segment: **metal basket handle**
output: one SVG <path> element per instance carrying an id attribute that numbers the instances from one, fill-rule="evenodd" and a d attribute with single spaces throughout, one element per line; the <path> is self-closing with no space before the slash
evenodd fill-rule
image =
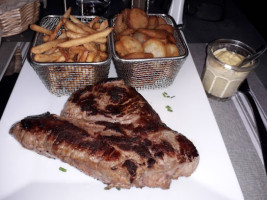
<path id="1" fill-rule="evenodd" d="M 139 8 L 143 10 L 148 13 L 149 11 L 149 0 L 131 0 L 131 8 Z"/>
<path id="2" fill-rule="evenodd" d="M 84 16 L 84 0 L 80 0 L 81 2 L 81 15 Z M 66 0 L 64 0 L 64 8 L 65 12 L 66 12 L 68 8 L 67 9 L 67 4 Z"/>

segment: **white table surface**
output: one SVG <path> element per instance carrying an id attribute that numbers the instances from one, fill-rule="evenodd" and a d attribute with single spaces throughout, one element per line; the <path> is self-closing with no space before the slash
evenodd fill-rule
<path id="1" fill-rule="evenodd" d="M 196 171 L 188 178 L 183 178 L 173 181 L 169 190 L 153 189 L 146 188 L 140 189 L 133 188 L 129 190 L 122 190 L 118 192 L 114 190 L 109 191 L 105 191 L 102 183 L 91 178 L 83 174 L 74 168 L 58 160 L 50 159 L 27 150 L 21 147 L 15 139 L 8 134 L 10 127 L 16 122 L 29 115 L 40 114 L 48 111 L 52 113 L 59 114 L 68 97 L 57 97 L 48 92 L 40 80 L 27 61 L 25 62 L 16 84 L 2 117 L 0 124 L 0 158 L 1 162 L 0 169 L 0 199 L 58 199 L 88 199 L 88 195 L 94 199 L 102 199 L 106 198 L 113 199 L 154 199 L 232 199 L 243 199 L 243 197 L 238 181 L 213 113 L 203 88 L 192 58 L 190 53 L 187 59 L 177 76 L 174 83 L 170 87 L 160 90 L 145 90 L 140 92 L 160 115 L 162 119 L 169 127 L 182 133 L 186 136 L 194 143 L 198 150 L 200 155 L 200 162 Z M 166 92 L 171 95 L 175 95 L 174 99 L 164 99 L 162 93 Z M 110 77 L 116 77 L 115 69 L 111 65 Z M 64 174 L 58 170 L 59 165 L 69 170 Z M 168 112 L 164 106 L 169 105 L 173 108 L 173 112 Z"/>

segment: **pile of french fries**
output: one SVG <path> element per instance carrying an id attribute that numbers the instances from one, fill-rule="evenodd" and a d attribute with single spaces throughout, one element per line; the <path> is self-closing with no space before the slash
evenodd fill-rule
<path id="1" fill-rule="evenodd" d="M 40 26 L 33 24 L 29 27 L 33 30 L 44 34 L 42 39 L 44 43 L 38 45 L 31 48 L 31 53 L 34 53 L 33 57 L 34 61 L 39 62 L 99 62 L 104 61 L 108 58 L 107 45 L 108 40 L 107 39 L 108 36 L 112 31 L 114 29 L 108 26 L 108 21 L 106 20 L 99 22 L 100 17 L 96 17 L 91 21 L 87 23 L 81 21 L 74 16 L 71 15 L 71 6 L 64 14 L 54 29 L 55 30 L 50 30 Z M 64 29 L 60 28 L 64 25 Z"/>

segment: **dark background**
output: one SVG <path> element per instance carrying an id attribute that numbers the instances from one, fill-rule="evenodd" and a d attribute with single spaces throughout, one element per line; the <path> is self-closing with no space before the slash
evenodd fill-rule
<path id="1" fill-rule="evenodd" d="M 263 0 L 244 1 L 238 0 L 233 0 L 241 11 L 242 11 L 250 23 L 252 23 L 255 27 L 260 33 L 264 38 L 266 42 L 267 36 L 267 32 L 266 25 L 265 27 L 267 17 L 264 15 L 267 14 L 267 2 Z"/>
<path id="2" fill-rule="evenodd" d="M 191 31 L 191 27 L 195 28 L 196 35 L 187 38 L 193 42 L 205 42 L 215 39 L 207 32 L 212 31 L 214 35 L 228 36 L 228 32 L 234 35 L 245 35 L 249 34 L 253 40 L 255 36 L 251 35 L 252 28 L 254 33 L 258 31 L 257 35 L 266 41 L 267 33 L 265 26 L 266 22 L 266 18 L 265 14 L 267 11 L 267 6 L 266 1 L 260 0 L 247 1 L 241 0 L 185 0 L 184 15 L 184 25 L 185 31 Z M 63 14 L 64 12 L 63 0 L 47 0 L 47 9 L 41 9 L 41 17 L 51 14 Z M 112 0 L 112 1 L 107 11 L 102 15 L 105 17 L 110 18 L 126 7 L 130 7 L 130 0 Z M 150 0 L 150 13 L 166 13 L 171 3 L 171 0 Z M 76 5 L 75 0 L 67 0 L 67 7 L 72 6 L 72 14 L 80 15 L 80 10 Z M 208 25 L 212 28 L 216 26 L 216 29 L 209 30 Z M 189 32 L 188 34 L 194 34 Z"/>

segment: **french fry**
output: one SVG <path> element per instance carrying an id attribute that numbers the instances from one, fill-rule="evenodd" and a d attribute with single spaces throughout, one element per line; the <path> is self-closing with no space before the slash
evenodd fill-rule
<path id="1" fill-rule="evenodd" d="M 73 59 L 70 59 L 66 60 L 66 62 L 74 62 L 74 60 Z"/>
<path id="2" fill-rule="evenodd" d="M 99 31 L 100 29 L 100 25 L 102 25 L 98 22 L 94 23 L 94 24 L 92 28 L 95 30 Z"/>
<path id="3" fill-rule="evenodd" d="M 87 36 L 85 37 L 69 40 L 65 42 L 59 43 L 57 45 L 58 47 L 67 48 L 74 46 L 78 46 L 82 44 L 97 40 L 97 39 L 108 36 L 109 34 L 113 29 L 112 27 L 110 28 L 108 28 L 100 32 L 95 33 Z"/>
<path id="4" fill-rule="evenodd" d="M 67 11 L 64 13 L 63 18 L 67 18 L 67 20 L 70 16 L 70 15 L 72 8 L 70 6 Z"/>
<path id="5" fill-rule="evenodd" d="M 109 21 L 105 20 L 100 24 L 99 30 L 98 28 L 97 31 L 101 31 L 107 28 L 108 26 L 108 22 Z"/>
<path id="6" fill-rule="evenodd" d="M 76 25 L 85 31 L 90 34 L 97 32 L 97 31 L 91 28 L 84 24 L 78 24 Z"/>
<path id="7" fill-rule="evenodd" d="M 71 21 L 77 24 L 81 24 L 84 25 L 82 24 L 86 25 L 74 16 L 72 15 L 68 16 L 70 17 Z"/>
<path id="8" fill-rule="evenodd" d="M 66 60 L 65 56 L 61 55 L 55 62 L 65 62 Z"/>
<path id="9" fill-rule="evenodd" d="M 79 46 L 75 47 L 70 47 L 69 50 L 68 59 L 66 60 L 70 59 L 75 60 L 75 57 L 80 53 L 78 52 L 82 52 L 86 50 L 87 49 L 83 46 Z"/>
<path id="10" fill-rule="evenodd" d="M 57 35 L 59 30 L 63 24 L 63 22 L 64 21 L 60 20 L 55 28 L 53 32 L 50 36 L 49 40 L 51 41 L 55 39 Z"/>
<path id="11" fill-rule="evenodd" d="M 50 41 L 37 46 L 32 47 L 31 49 L 31 53 L 38 54 L 45 52 L 55 47 L 60 43 L 66 41 L 66 39 L 55 39 L 57 40 Z"/>
<path id="12" fill-rule="evenodd" d="M 50 37 L 49 35 L 44 35 L 42 39 L 43 42 L 48 42 Z"/>
<path id="13" fill-rule="evenodd" d="M 93 28 L 93 25 L 97 22 L 98 22 L 100 18 L 97 16 L 93 19 L 93 20 L 88 23 L 88 26 L 91 28 Z"/>
<path id="14" fill-rule="evenodd" d="M 106 49 L 106 44 L 101 43 L 100 45 L 99 43 L 99 48 L 101 52 L 106 52 L 107 48 Z"/>
<path id="15" fill-rule="evenodd" d="M 69 48 L 69 52 L 78 53 L 80 51 L 84 51 L 87 49 L 83 46 L 74 46 L 76 47 L 71 47 Z"/>
<path id="16" fill-rule="evenodd" d="M 62 32 L 58 37 L 57 39 L 63 39 L 67 38 L 66 32 L 64 31 L 62 31 Z"/>
<path id="17" fill-rule="evenodd" d="M 87 27 L 86 23 L 83 22 L 78 19 L 74 16 L 70 15 L 70 18 L 72 22 L 73 22 L 78 26 L 85 31 L 89 33 L 95 33 L 96 31 L 88 26 Z"/>
<path id="18" fill-rule="evenodd" d="M 85 50 L 81 51 L 83 50 L 79 51 L 77 57 L 77 58 L 78 63 L 83 54 Z"/>
<path id="19" fill-rule="evenodd" d="M 96 52 L 89 52 L 87 57 L 86 62 L 93 62 L 96 55 Z"/>
<path id="20" fill-rule="evenodd" d="M 33 25 L 30 25 L 30 29 L 37 32 L 44 33 L 46 35 L 51 35 L 53 32 L 50 30 L 43 27 L 39 26 L 35 24 L 31 24 Z"/>
<path id="21" fill-rule="evenodd" d="M 88 51 L 93 52 L 97 52 L 98 50 L 98 49 L 95 43 L 92 43 L 91 42 L 87 43 L 83 44 L 83 45 Z"/>
<path id="22" fill-rule="evenodd" d="M 72 31 L 73 32 L 80 33 L 84 34 L 82 33 L 86 33 L 86 31 L 85 31 L 74 23 L 68 20 L 67 19 L 64 25 L 66 29 Z"/>
<path id="23" fill-rule="evenodd" d="M 88 56 L 88 51 L 84 51 L 80 58 L 79 58 L 78 62 L 85 62 Z"/>
<path id="24" fill-rule="evenodd" d="M 50 40 L 49 38 L 50 41 L 55 39 L 57 35 L 59 30 L 64 23 L 63 24 L 63 19 L 65 19 L 69 18 L 71 10 L 71 6 L 64 14 L 63 16 L 58 23 L 53 32 L 50 36 Z"/>
<path id="25" fill-rule="evenodd" d="M 69 30 L 70 31 L 66 31 L 66 35 L 68 38 L 75 39 L 87 36 L 87 34 L 74 32 Z"/>
<path id="26" fill-rule="evenodd" d="M 107 43 L 107 38 L 105 37 L 101 38 L 99 38 L 94 41 L 95 43 L 99 43 L 99 44 L 103 43 L 103 44 Z"/>
<path id="27" fill-rule="evenodd" d="M 98 51 L 95 56 L 93 62 L 101 62 L 101 59 L 99 51 Z"/>
<path id="28" fill-rule="evenodd" d="M 101 61 L 103 61 L 107 59 L 108 58 L 108 54 L 105 52 L 103 52 L 99 51 L 99 55 L 101 59 Z"/>
<path id="29" fill-rule="evenodd" d="M 69 57 L 69 49 L 59 48 L 56 49 L 61 52 L 62 56 L 64 56 L 64 57 L 66 61 Z"/>
<path id="30" fill-rule="evenodd" d="M 34 56 L 34 60 L 37 62 L 54 62 L 59 59 L 62 54 L 60 53 L 62 52 L 57 52 L 55 53 L 47 55 L 49 54 L 35 54 Z"/>
<path id="31" fill-rule="evenodd" d="M 53 48 L 52 48 L 44 52 L 44 54 L 51 54 L 57 51 L 59 49 L 55 47 Z"/>

